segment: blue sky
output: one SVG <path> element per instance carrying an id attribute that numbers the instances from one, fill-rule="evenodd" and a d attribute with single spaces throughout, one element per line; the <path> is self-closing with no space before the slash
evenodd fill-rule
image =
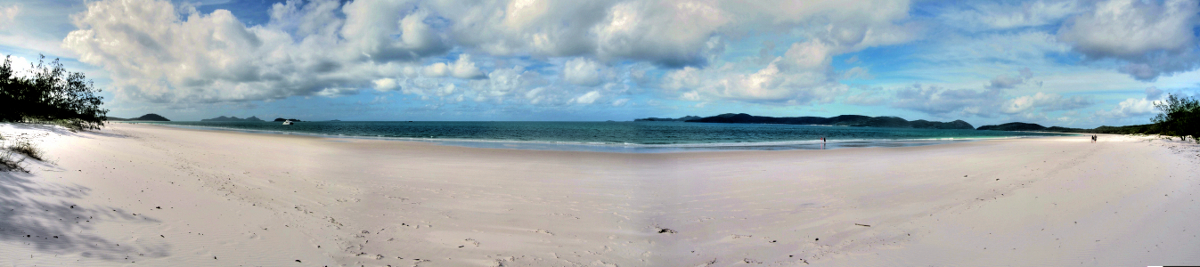
<path id="1" fill-rule="evenodd" d="M 224 0 L 190 1 L 140 0 L 0 1 L 0 54 L 11 55 L 20 67 L 44 54 L 97 81 L 112 116 L 131 117 L 153 112 L 175 120 L 194 120 L 219 116 L 292 117 L 311 120 L 625 120 L 642 117 L 709 116 L 733 111 L 772 116 L 828 116 L 854 114 L 948 121 L 960 118 L 977 126 L 1015 121 L 1074 127 L 1147 123 L 1155 113 L 1152 104 L 1167 94 L 1197 95 L 1200 90 L 1200 3 L 1191 0 L 1017 1 L 833 1 L 729 1 L 705 0 L 547 1 L 543 0 L 455 1 L 316 0 L 310 1 Z"/>

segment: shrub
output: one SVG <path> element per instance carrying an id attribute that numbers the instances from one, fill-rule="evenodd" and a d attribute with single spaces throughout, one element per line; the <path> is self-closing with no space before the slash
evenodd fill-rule
<path id="1" fill-rule="evenodd" d="M 1185 141 L 1189 136 L 1200 144 L 1200 110 L 1200 100 L 1175 94 L 1170 94 L 1166 100 L 1154 104 L 1162 112 L 1152 119 L 1158 134 L 1177 137 Z"/>
<path id="2" fill-rule="evenodd" d="M 0 153 L 0 171 L 14 171 L 12 170 L 28 172 L 21 164 L 24 160 L 23 158 L 18 160 L 13 158 L 15 158 L 12 151 L 2 150 Z"/>
<path id="3" fill-rule="evenodd" d="M 12 143 L 8 145 L 7 150 L 18 153 L 37 160 L 43 160 L 43 154 L 41 150 L 36 146 L 29 141 L 28 138 L 16 138 Z"/>

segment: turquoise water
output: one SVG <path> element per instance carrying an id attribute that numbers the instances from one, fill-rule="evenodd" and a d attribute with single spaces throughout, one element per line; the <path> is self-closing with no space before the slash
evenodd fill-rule
<path id="1" fill-rule="evenodd" d="M 704 150 L 768 150 L 791 149 L 829 149 L 851 147 L 892 147 L 926 145 L 996 138 L 1010 138 L 1044 136 L 1059 136 L 1062 134 L 993 131 L 849 127 L 759 124 L 686 123 L 678 122 L 299 122 L 287 127 L 277 122 L 151 122 L 157 124 L 190 128 L 230 130 L 250 132 L 435 142 L 440 144 L 477 147 L 558 150 L 575 150 L 640 153 Z M 819 140 L 823 137 L 828 141 L 824 144 Z"/>

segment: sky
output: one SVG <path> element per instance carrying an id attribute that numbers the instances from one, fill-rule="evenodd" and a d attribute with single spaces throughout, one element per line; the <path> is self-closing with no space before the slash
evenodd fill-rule
<path id="1" fill-rule="evenodd" d="M 17 69 L 27 69 L 41 54 L 89 77 L 102 92 L 111 117 L 134 117 L 153 112 L 175 120 L 195 120 L 220 116 L 288 117 L 305 120 L 560 121 L 631 120 L 635 118 L 740 113 L 769 116 L 831 116 L 852 114 L 946 121 L 962 119 L 976 126 L 1017 121 L 1071 127 L 1146 124 L 1157 112 L 1152 104 L 1170 94 L 1200 97 L 1200 2 L 1194 0 L 1012 1 L 798 0 L 725 1 L 703 0 L 548 1 L 544 0 L 405 1 L 373 0 L 217 0 L 195 1 L 139 0 L 0 0 L 0 55 L 10 55 Z"/>

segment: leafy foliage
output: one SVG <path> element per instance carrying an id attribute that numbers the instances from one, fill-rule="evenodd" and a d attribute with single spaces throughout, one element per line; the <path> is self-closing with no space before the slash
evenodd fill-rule
<path id="1" fill-rule="evenodd" d="M 1156 126 L 1159 134 L 1178 137 L 1184 141 L 1188 136 L 1200 143 L 1200 109 L 1200 101 L 1193 98 L 1170 94 L 1166 100 L 1154 104 L 1162 112 L 1152 119 Z"/>
<path id="2" fill-rule="evenodd" d="M 47 122 L 61 124 L 73 129 L 99 129 L 107 118 L 107 110 L 101 108 L 103 98 L 96 95 L 102 90 L 94 87 L 92 82 L 79 72 L 68 72 L 57 59 L 47 64 L 43 55 L 36 65 L 32 65 L 28 75 L 23 77 L 15 74 L 12 65 L 11 56 L 7 56 L 0 66 L 0 121 L 15 122 Z"/>

